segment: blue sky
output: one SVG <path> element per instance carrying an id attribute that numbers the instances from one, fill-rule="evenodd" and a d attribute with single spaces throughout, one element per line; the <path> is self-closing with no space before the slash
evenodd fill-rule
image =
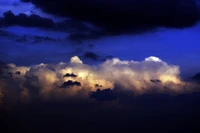
<path id="1" fill-rule="evenodd" d="M 124 35 L 112 37 L 111 36 L 105 37 L 101 39 L 88 41 L 84 42 L 84 44 L 77 46 L 74 49 L 75 52 L 78 46 L 79 49 L 83 49 L 82 52 L 89 50 L 100 55 L 111 55 L 119 58 L 125 60 L 142 60 L 149 56 L 156 56 L 167 62 L 171 64 L 179 65 L 181 70 L 185 73 L 194 73 L 200 71 L 200 51 L 199 53 L 200 47 L 200 39 L 198 35 L 200 31 L 200 23 L 195 26 L 190 28 L 178 30 L 179 29 L 169 29 L 159 28 L 157 32 L 151 33 L 152 32 L 136 35 Z M 54 20 L 58 20 L 63 19 L 56 16 L 49 15 L 34 7 L 32 4 L 28 3 L 25 4 L 20 2 L 16 5 L 13 5 L 14 0 L 0 0 L 0 14 L 8 10 L 12 10 L 16 14 L 21 13 L 25 13 L 30 14 L 31 10 L 41 16 L 53 18 Z M 17 26 L 3 29 L 21 36 L 25 34 L 37 35 L 44 36 L 48 36 L 56 38 L 65 39 L 68 33 L 57 32 L 51 31 L 47 31 L 35 28 L 25 28 Z M 68 60 L 67 56 L 63 56 L 64 52 L 60 52 L 60 56 L 58 51 L 63 51 L 63 47 L 58 47 L 55 52 L 55 47 L 52 45 L 50 45 L 45 48 L 46 54 L 47 52 L 48 59 L 55 61 L 55 54 L 51 54 L 56 52 L 56 57 L 59 56 L 57 62 L 65 60 Z M 44 45 L 37 44 L 37 49 L 41 49 L 40 51 L 44 49 Z M 88 49 L 87 46 L 89 44 L 94 44 L 94 49 Z M 70 42 L 66 42 L 66 49 L 71 48 Z M 53 42 L 58 46 L 64 42 Z M 7 50 L 8 53 L 13 50 Z M 30 55 L 26 53 L 25 57 Z M 45 57 L 41 52 L 41 56 Z M 69 53 L 73 53 L 70 50 Z M 40 60 L 42 62 L 46 60 Z M 65 52 L 67 53 L 67 49 Z"/>

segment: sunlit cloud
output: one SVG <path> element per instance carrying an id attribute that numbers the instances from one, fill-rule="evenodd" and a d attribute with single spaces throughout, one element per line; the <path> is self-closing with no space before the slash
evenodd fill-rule
<path id="1" fill-rule="evenodd" d="M 35 98 L 38 98 L 46 100 L 53 99 L 74 98 L 78 97 L 87 98 L 90 92 L 94 92 L 98 90 L 104 90 L 109 89 L 113 90 L 117 89 L 122 91 L 127 91 L 132 92 L 133 95 L 141 95 L 147 93 L 171 93 L 178 94 L 183 93 L 190 92 L 194 91 L 197 86 L 193 83 L 189 83 L 182 81 L 179 75 L 180 73 L 179 67 L 175 65 L 170 65 L 158 58 L 153 56 L 149 57 L 142 61 L 130 61 L 122 60 L 115 58 L 106 61 L 101 64 L 96 66 L 92 66 L 85 64 L 77 56 L 73 56 L 68 64 L 63 62 L 56 64 L 42 64 L 31 66 L 17 66 L 14 64 L 8 64 L 6 69 L 4 69 L 4 76 L 0 80 L 1 85 L 0 88 L 0 101 L 2 102 L 8 99 L 14 98 L 26 102 Z M 6 98 L 9 96 L 11 98 Z"/>

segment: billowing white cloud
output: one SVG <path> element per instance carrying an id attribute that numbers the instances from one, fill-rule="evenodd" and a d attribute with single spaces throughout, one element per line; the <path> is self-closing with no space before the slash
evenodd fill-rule
<path id="1" fill-rule="evenodd" d="M 4 78 L 0 79 L 1 84 L 0 93 L 0 101 L 9 95 L 3 95 L 6 93 L 10 93 L 12 89 L 12 95 L 19 95 L 19 99 L 23 101 L 27 101 L 36 98 L 48 99 L 55 98 L 67 98 L 79 96 L 80 97 L 88 97 L 88 93 L 92 91 L 99 89 L 103 90 L 108 88 L 113 89 L 119 89 L 122 91 L 129 91 L 136 95 L 140 95 L 146 93 L 152 92 L 169 93 L 180 93 L 189 92 L 193 91 L 194 84 L 181 81 L 180 76 L 179 77 L 180 72 L 179 67 L 175 65 L 170 65 L 158 58 L 152 56 L 147 58 L 143 61 L 126 61 L 115 58 L 108 60 L 97 66 L 92 66 L 85 64 L 76 56 L 71 58 L 69 63 L 62 62 L 58 64 L 41 64 L 33 66 L 17 66 L 13 64 L 8 64 L 9 68 L 7 71 L 5 68 L 5 74 Z M 8 72 L 12 73 L 12 76 L 6 75 Z M 66 76 L 64 75 L 69 74 Z"/>

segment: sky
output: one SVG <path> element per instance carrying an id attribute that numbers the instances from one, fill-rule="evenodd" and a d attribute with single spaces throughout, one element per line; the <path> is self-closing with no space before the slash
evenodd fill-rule
<path id="1" fill-rule="evenodd" d="M 181 66 L 181 68 L 186 74 L 186 71 L 193 71 L 191 74 L 198 71 L 199 64 L 197 60 L 198 60 L 199 54 L 198 49 L 199 45 L 198 44 L 199 40 L 197 35 L 199 27 L 199 23 L 198 23 L 190 28 L 176 29 L 158 28 L 156 32 L 152 33 L 152 32 L 143 33 L 138 35 L 129 34 L 131 35 L 120 35 L 103 37 L 103 38 L 90 41 L 90 40 L 84 43 L 90 43 L 95 45 L 94 52 L 103 51 L 105 52 L 102 54 L 110 53 L 110 55 L 123 59 L 128 60 L 141 60 L 148 56 L 157 56 L 167 61 L 167 62 Z M 42 17 L 47 17 L 52 19 L 55 21 L 59 20 L 60 18 L 64 19 L 64 18 L 42 12 L 41 9 L 37 8 L 31 3 L 23 3 L 17 0 L 12 1 L 12 0 L 8 1 L 6 0 L 1 2 L 0 12 L 2 15 L 4 11 L 12 10 L 14 14 L 24 13 L 30 15 L 30 11 L 32 10 L 38 15 Z M 25 34 L 43 36 L 48 36 L 56 38 L 65 39 L 69 34 L 65 32 L 59 32 L 51 30 L 52 31 L 42 30 L 39 28 L 29 27 L 31 28 L 25 28 L 21 26 L 10 26 L 12 27 L 2 28 L 10 32 L 22 36 Z M 50 47 L 45 51 L 52 51 Z M 59 59 L 58 61 L 64 61 L 64 59 Z M 124 43 L 127 47 L 122 47 Z M 55 43 L 60 43 L 59 41 Z M 102 45 L 101 43 L 106 44 Z M 16 5 L 13 3 L 17 3 Z M 68 47 L 66 44 L 66 48 Z M 134 53 L 131 51 L 135 51 Z M 43 47 L 40 48 L 43 49 Z M 106 49 L 103 48 L 106 47 Z"/>
<path id="2" fill-rule="evenodd" d="M 0 0 L 0 97 L 0 119 L 0 123 L 7 132 L 26 132 L 30 131 L 37 132 L 97 132 L 114 132 L 118 131 L 123 132 L 145 132 L 149 131 L 156 132 L 185 132 L 199 130 L 198 123 L 200 116 L 199 112 L 200 80 L 200 51 L 200 39 L 198 35 L 200 28 L 200 8 L 197 1 L 187 0 L 144 0 L 143 2 L 131 0 L 96 1 L 88 0 L 83 1 L 77 0 L 52 0 L 48 1 L 42 0 Z"/>
<path id="3" fill-rule="evenodd" d="M 32 14 L 33 13 L 37 14 L 43 17 L 50 17 L 54 19 L 54 21 L 58 21 L 63 20 L 63 18 L 58 16 L 52 15 L 41 11 L 41 9 L 35 7 L 33 4 L 29 3 L 23 3 L 19 0 L 1 0 L 0 3 L 0 13 L 1 15 L 5 12 L 9 10 L 12 10 L 14 14 L 24 13 L 28 15 Z"/>

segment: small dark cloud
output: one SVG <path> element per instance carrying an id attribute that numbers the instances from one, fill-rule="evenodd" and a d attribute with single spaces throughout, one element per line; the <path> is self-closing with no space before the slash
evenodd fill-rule
<path id="1" fill-rule="evenodd" d="M 200 83 L 200 72 L 191 77 L 186 80 L 188 80 L 193 82 Z"/>
<path id="2" fill-rule="evenodd" d="M 107 89 L 103 90 L 98 89 L 96 90 L 98 91 L 89 93 L 89 97 L 97 100 L 98 101 L 111 101 L 117 99 L 117 95 L 116 97 L 115 95 L 111 89 Z"/>
<path id="3" fill-rule="evenodd" d="M 8 72 L 9 77 L 10 76 L 13 76 L 13 73 L 12 72 Z"/>
<path id="4" fill-rule="evenodd" d="M 13 72 L 15 73 L 11 72 L 8 71 L 7 75 L 8 74 L 7 76 L 20 75 L 21 75 L 21 72 L 19 71 Z M 2 69 L 3 70 L 4 69 L 5 71 L 5 68 Z M 0 70 L 1 71 L 1 67 Z"/>
<path id="5" fill-rule="evenodd" d="M 95 61 L 99 59 L 99 56 L 92 52 L 86 52 L 83 56 L 84 58 L 89 59 L 95 60 Z"/>
<path id="6" fill-rule="evenodd" d="M 88 44 L 88 47 L 93 48 L 95 46 L 92 44 Z"/>
<path id="7" fill-rule="evenodd" d="M 16 72 L 15 73 L 15 74 L 20 75 L 22 74 L 20 73 L 22 72 L 18 71 Z"/>
<path id="8" fill-rule="evenodd" d="M 112 55 L 108 55 L 106 56 L 101 60 L 104 61 L 114 58 L 113 57 Z"/>
<path id="9" fill-rule="evenodd" d="M 62 77 L 71 77 L 76 78 L 78 76 L 73 73 L 69 74 L 71 73 L 68 73 Z"/>
<path id="10" fill-rule="evenodd" d="M 76 81 L 73 82 L 72 80 L 68 80 L 68 81 L 63 83 L 60 87 L 61 88 L 66 88 L 74 86 L 81 86 L 81 83 Z"/>
<path id="11" fill-rule="evenodd" d="M 89 60 L 104 62 L 105 61 L 113 58 L 113 56 L 109 55 L 103 55 L 103 53 L 99 54 L 97 54 L 91 51 L 88 51 L 84 53 L 82 57 L 85 59 L 91 59 Z"/>
<path id="12" fill-rule="evenodd" d="M 153 79 L 149 80 L 153 83 L 161 83 L 161 80 L 158 79 L 152 80 Z"/>
<path id="13" fill-rule="evenodd" d="M 104 87 L 102 85 L 96 84 L 95 83 L 95 87 Z"/>
<path id="14" fill-rule="evenodd" d="M 56 41 L 59 39 L 54 39 L 50 37 L 46 36 L 46 37 L 39 36 L 35 36 L 27 35 L 25 34 L 24 36 L 20 37 L 17 39 L 16 38 L 16 42 L 24 42 L 28 44 L 35 44 L 40 43 L 40 42 L 45 40 L 48 41 Z"/>
<path id="15" fill-rule="evenodd" d="M 200 73 L 198 73 L 194 75 L 193 78 L 193 79 L 197 79 L 200 80 Z"/>
<path id="16" fill-rule="evenodd" d="M 47 28 L 55 28 L 55 24 L 52 19 L 41 17 L 39 15 L 33 14 L 29 16 L 28 16 L 25 14 L 21 13 L 18 15 L 14 15 L 12 11 L 8 11 L 3 13 L 3 18 L 1 20 L 1 26 L 10 26 L 17 25 L 29 27 Z"/>
<path id="17" fill-rule="evenodd" d="M 143 1 L 135 0 L 123 0 L 125 1 L 117 0 L 112 1 L 104 0 L 99 1 L 87 0 L 66 0 L 68 1 L 60 0 L 51 0 L 49 3 L 44 0 L 20 0 L 26 2 L 31 2 L 44 11 L 53 14 L 66 17 L 70 17 L 77 20 L 86 21 L 91 23 L 105 30 L 109 34 L 117 34 L 134 32 L 143 32 L 147 30 L 151 30 L 157 27 L 163 26 L 164 27 L 179 28 L 183 28 L 192 26 L 198 22 L 200 17 L 199 12 L 199 8 L 196 4 L 196 0 L 141 0 Z"/>

